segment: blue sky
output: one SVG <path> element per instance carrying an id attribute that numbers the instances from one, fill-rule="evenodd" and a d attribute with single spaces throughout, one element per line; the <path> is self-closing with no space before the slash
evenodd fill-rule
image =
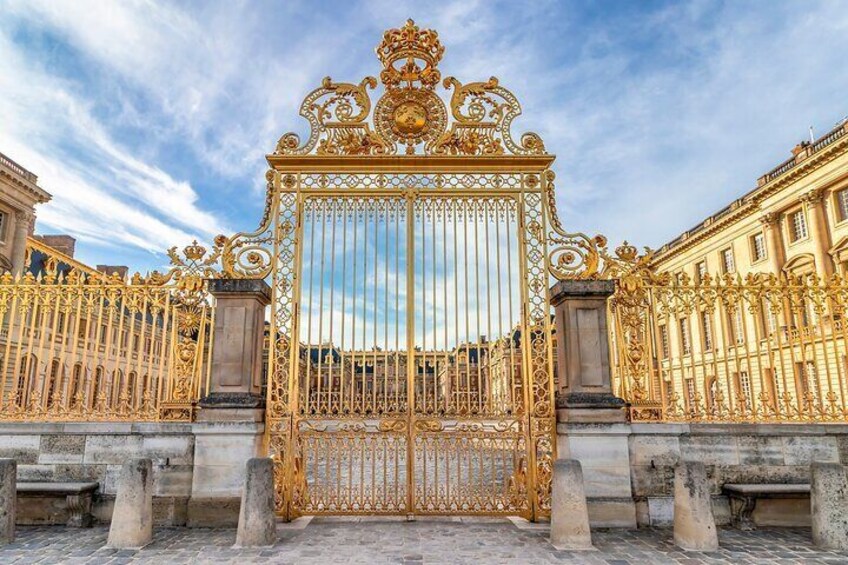
<path id="1" fill-rule="evenodd" d="M 78 258 L 91 263 L 125 264 L 142 271 L 164 265 L 163 249 L 197 238 L 208 242 L 216 233 L 253 229 L 262 212 L 264 159 L 282 133 L 305 128 L 297 110 L 302 98 L 326 76 L 351 83 L 380 71 L 373 49 L 385 28 L 400 26 L 407 17 L 438 31 L 447 49 L 441 69 L 467 83 L 495 75 L 523 102 L 524 114 L 514 125 L 515 131 L 537 130 L 557 157 L 559 209 L 566 226 L 648 246 L 660 245 L 754 186 L 758 176 L 789 156 L 792 145 L 807 137 L 809 125 L 820 136 L 848 113 L 848 79 L 844 59 L 848 49 L 848 11 L 842 1 L 699 1 L 495 2 L 491 1 L 247 2 L 70 1 L 8 0 L 0 5 L 0 150 L 35 172 L 55 200 L 39 210 L 39 233 L 70 233 L 78 238 Z"/>

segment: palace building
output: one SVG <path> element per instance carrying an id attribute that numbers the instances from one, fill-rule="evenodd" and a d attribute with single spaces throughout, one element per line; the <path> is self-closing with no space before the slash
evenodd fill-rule
<path id="1" fill-rule="evenodd" d="M 637 374 L 635 385 L 620 377 L 620 384 L 637 388 L 637 396 L 661 400 L 664 409 L 690 417 L 713 419 L 744 419 L 763 416 L 776 419 L 823 417 L 843 411 L 846 403 L 844 384 L 848 378 L 848 340 L 844 324 L 845 306 L 841 289 L 848 274 L 848 122 L 843 122 L 816 141 L 795 146 L 792 157 L 758 179 L 757 187 L 662 247 L 651 257 L 649 266 L 655 277 L 646 287 L 650 366 L 625 365 L 626 356 L 614 353 L 617 375 Z M 639 383 L 638 372 L 647 371 L 650 383 Z"/>
<path id="2" fill-rule="evenodd" d="M 760 177 L 755 188 L 661 247 L 656 254 L 652 264 L 659 271 L 688 274 L 695 281 L 705 273 L 716 274 L 760 272 L 798 274 L 817 273 L 821 278 L 835 273 L 848 274 L 848 121 L 844 121 L 816 141 L 800 143 L 792 151 L 792 157 Z"/>

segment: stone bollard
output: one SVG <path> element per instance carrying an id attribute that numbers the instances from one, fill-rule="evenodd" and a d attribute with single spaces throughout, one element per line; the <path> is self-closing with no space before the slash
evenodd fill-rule
<path id="1" fill-rule="evenodd" d="M 711 498 L 704 464 L 700 462 L 679 461 L 675 467 L 674 488 L 674 543 L 679 547 L 685 550 L 698 551 L 716 551 L 718 547 L 718 536 L 712 511 Z"/>
<path id="2" fill-rule="evenodd" d="M 813 541 L 816 546 L 823 549 L 842 551 L 848 550 L 848 477 L 843 466 L 837 463 L 829 463 L 813 462 L 811 473 L 811 501 L 812 535 Z"/>
<path id="3" fill-rule="evenodd" d="M 565 550 L 593 550 L 584 485 L 582 469 L 579 461 L 571 459 L 565 460 L 561 459 L 554 462 L 551 509 L 551 527 L 550 540 L 552 545 L 558 549 Z"/>
<path id="4" fill-rule="evenodd" d="M 0 459 L 0 545 L 8 544 L 14 541 L 15 535 L 16 509 L 16 497 L 17 467 L 15 459 Z"/>
<path id="5" fill-rule="evenodd" d="M 274 505 L 274 478 L 273 461 L 269 458 L 252 458 L 247 461 L 245 480 L 242 495 L 235 547 L 244 547 L 271 546 L 276 542 L 276 519 Z"/>
<path id="6" fill-rule="evenodd" d="M 149 543 L 152 539 L 153 514 L 152 509 L 152 463 L 150 459 L 141 458 L 131 460 L 123 465 L 119 476 L 117 493 L 107 544 L 108 548 L 129 549 L 139 548 Z"/>

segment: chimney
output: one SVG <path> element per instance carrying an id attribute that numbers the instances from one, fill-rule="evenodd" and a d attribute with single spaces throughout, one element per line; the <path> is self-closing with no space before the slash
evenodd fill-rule
<path id="1" fill-rule="evenodd" d="M 72 236 L 61 234 L 56 234 L 52 235 L 38 235 L 33 237 L 60 253 L 72 258 L 74 257 L 76 240 Z"/>
<path id="2" fill-rule="evenodd" d="M 128 273 L 128 267 L 120 265 L 97 265 L 96 270 L 109 276 L 114 275 L 112 274 L 117 273 L 122 280 L 126 280 Z"/>

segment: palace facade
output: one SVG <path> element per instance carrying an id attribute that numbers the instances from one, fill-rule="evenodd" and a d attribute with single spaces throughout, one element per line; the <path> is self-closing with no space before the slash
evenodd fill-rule
<path id="1" fill-rule="evenodd" d="M 848 344 L 845 322 L 844 277 L 848 276 L 848 122 L 842 123 L 819 139 L 794 147 L 792 157 L 758 179 L 757 187 L 660 248 L 652 258 L 650 268 L 666 282 L 653 282 L 647 288 L 649 348 L 649 395 L 673 411 L 679 408 L 686 417 L 733 419 L 757 418 L 794 419 L 833 417 L 845 411 L 848 394 Z"/>

